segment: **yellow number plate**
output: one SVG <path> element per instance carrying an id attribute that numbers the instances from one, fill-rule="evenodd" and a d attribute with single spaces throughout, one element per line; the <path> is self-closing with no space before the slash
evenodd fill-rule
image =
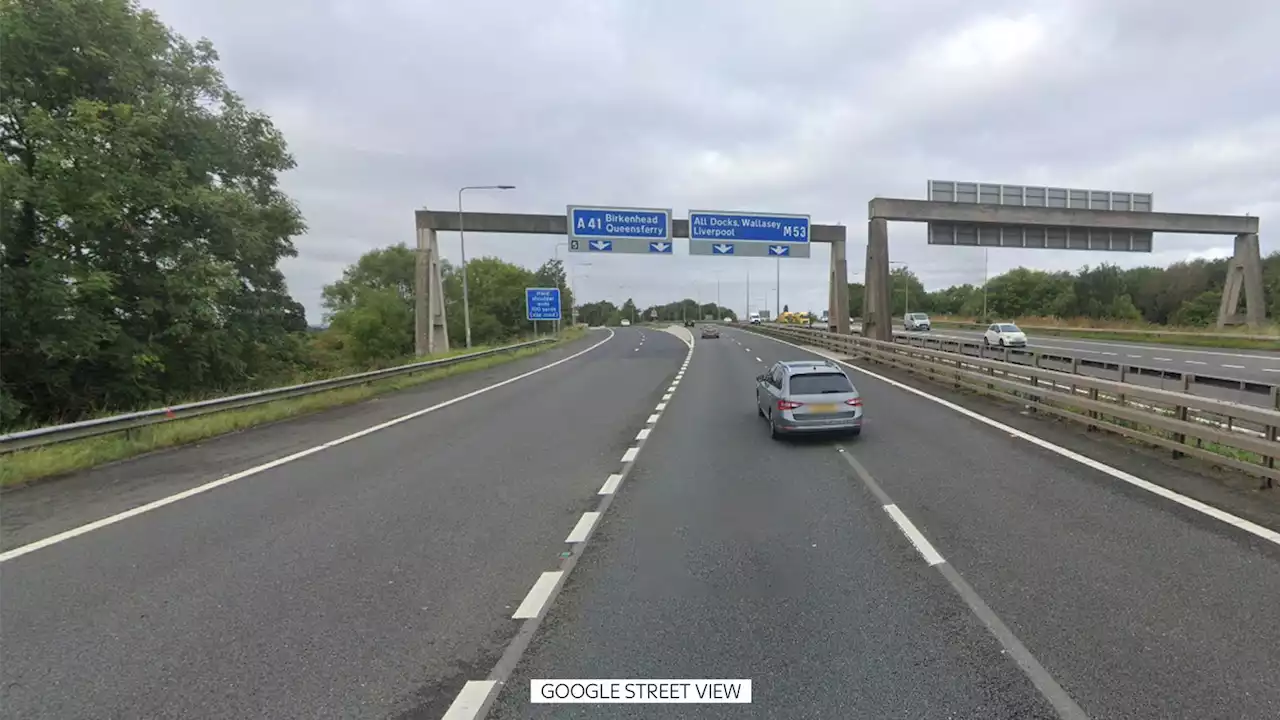
<path id="1" fill-rule="evenodd" d="M 837 404 L 817 404 L 809 406 L 811 412 L 816 413 L 831 413 L 838 412 L 839 408 Z"/>

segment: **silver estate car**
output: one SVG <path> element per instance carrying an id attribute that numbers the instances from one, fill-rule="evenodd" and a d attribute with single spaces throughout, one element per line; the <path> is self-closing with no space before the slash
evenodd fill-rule
<path id="1" fill-rule="evenodd" d="M 782 435 L 817 432 L 841 432 L 856 436 L 861 432 L 864 413 L 860 394 L 846 373 L 831 361 L 793 361 L 778 363 L 757 378 L 756 399 L 758 413 L 769 421 L 771 437 L 776 439 Z"/>

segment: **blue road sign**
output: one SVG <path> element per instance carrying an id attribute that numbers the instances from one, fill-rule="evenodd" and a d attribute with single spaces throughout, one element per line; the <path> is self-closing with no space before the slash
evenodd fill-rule
<path id="1" fill-rule="evenodd" d="M 532 321 L 561 320 L 560 293 L 560 288 L 526 288 L 526 319 Z"/>
<path id="2" fill-rule="evenodd" d="M 672 211 L 668 209 L 585 206 L 572 206 L 567 206 L 567 232 L 570 252 L 605 252 L 627 254 L 658 254 L 671 255 Z"/>
<path id="3" fill-rule="evenodd" d="M 789 256 L 790 245 L 772 245 L 769 247 L 770 255 L 775 256 Z"/>
<path id="4" fill-rule="evenodd" d="M 689 236 L 691 240 L 718 242 L 723 241 L 735 241 L 764 242 L 776 244 L 808 243 L 810 239 L 810 218 L 806 215 L 790 215 L 729 212 L 689 211 Z"/>
<path id="5" fill-rule="evenodd" d="M 731 243 L 719 243 L 712 246 L 713 254 L 720 255 L 730 255 L 734 254 L 734 245 Z"/>

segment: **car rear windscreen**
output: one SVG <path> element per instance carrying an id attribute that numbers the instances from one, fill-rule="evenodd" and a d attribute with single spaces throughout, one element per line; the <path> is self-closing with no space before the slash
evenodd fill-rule
<path id="1" fill-rule="evenodd" d="M 796 375 L 790 377 L 790 394 L 801 395 L 851 392 L 854 388 L 846 376 L 840 373 L 813 373 Z"/>

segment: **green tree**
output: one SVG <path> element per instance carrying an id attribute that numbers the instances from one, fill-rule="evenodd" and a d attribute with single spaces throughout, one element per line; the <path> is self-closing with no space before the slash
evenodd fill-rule
<path id="1" fill-rule="evenodd" d="M 863 318 L 863 310 L 865 299 L 865 286 L 860 283 L 848 283 L 848 294 L 849 316 L 855 320 Z"/>
<path id="2" fill-rule="evenodd" d="M 580 321 L 592 326 L 599 326 L 608 324 L 611 317 L 618 313 L 618 308 L 608 301 L 598 301 L 600 302 L 586 303 L 579 307 L 579 317 Z"/>
<path id="3" fill-rule="evenodd" d="M 331 315 L 354 305 L 363 292 L 369 290 L 390 290 L 410 311 L 414 308 L 416 252 L 403 244 L 393 246 L 368 252 L 361 256 L 357 262 L 345 269 L 341 279 L 324 287 L 322 291 L 322 303 L 327 312 Z"/>
<path id="4" fill-rule="evenodd" d="M 1219 290 L 1205 291 L 1191 300 L 1184 301 L 1177 311 L 1171 317 L 1171 322 L 1176 325 L 1191 326 L 1207 326 L 1216 322 L 1223 293 Z"/>
<path id="5" fill-rule="evenodd" d="M 291 238 L 305 229 L 296 208 L 277 188 L 277 174 L 294 167 L 283 140 L 268 118 L 251 110 L 225 85 L 210 42 L 190 43 L 127 0 L 7 0 L 0 4 L 0 140 L 4 161 L 0 168 L 0 407 L 4 421 L 73 419 L 99 408 L 126 408 L 250 385 L 290 372 L 304 346 L 293 334 L 306 328 L 304 311 L 288 294 L 277 261 L 295 253 Z"/>
<path id="6" fill-rule="evenodd" d="M 910 307 L 911 311 L 927 312 L 929 309 L 927 305 L 928 297 L 921 282 L 915 274 L 905 267 L 897 267 L 890 273 L 891 289 L 891 312 L 894 317 L 902 317 Z"/>
<path id="7" fill-rule="evenodd" d="M 329 330 L 342 338 L 342 348 L 351 364 L 358 366 L 375 366 L 410 356 L 414 350 L 413 328 L 414 324 L 413 308 L 404 302 L 393 287 L 366 287 L 357 289 L 351 303 L 333 315 Z"/>
<path id="8" fill-rule="evenodd" d="M 635 322 L 640 319 L 637 307 L 633 299 L 629 298 L 624 303 L 620 309 L 621 317 Z"/>

